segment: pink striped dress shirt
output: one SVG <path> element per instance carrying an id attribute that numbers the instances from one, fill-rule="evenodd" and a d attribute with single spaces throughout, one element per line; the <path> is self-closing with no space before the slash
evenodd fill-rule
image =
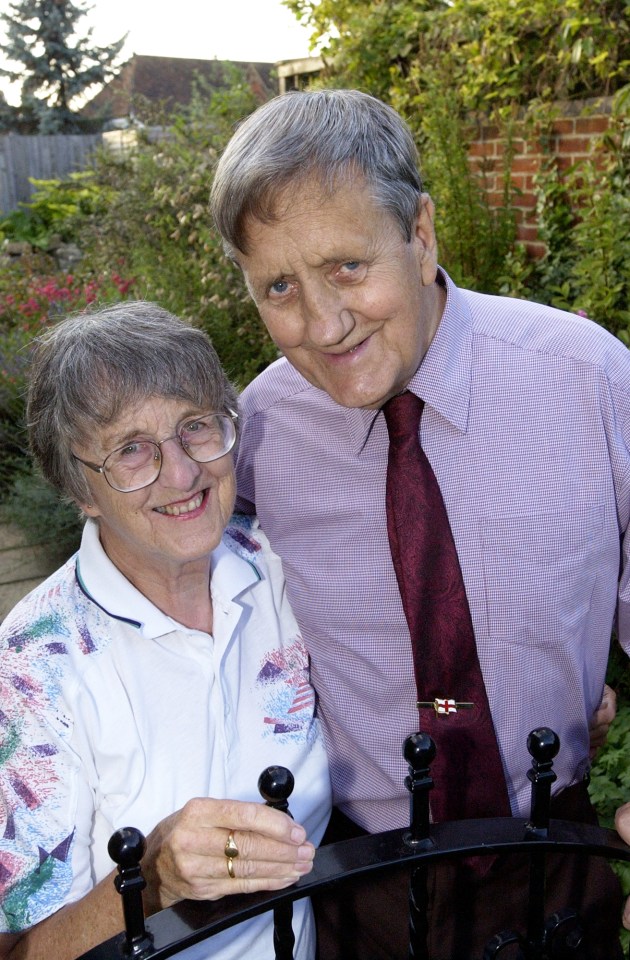
<path id="1" fill-rule="evenodd" d="M 630 507 L 630 353 L 616 338 L 588 320 L 540 305 L 458 289 L 447 276 L 447 306 L 434 339 L 409 388 L 426 401 L 419 436 L 440 484 L 458 551 L 514 814 L 527 815 L 529 803 L 527 734 L 538 725 L 549 725 L 561 736 L 555 791 L 582 779 L 588 769 L 588 719 L 600 700 L 616 611 L 620 641 L 630 653 L 630 595 L 627 530 Z M 284 566 L 289 595 L 310 655 L 329 756 L 335 804 L 371 832 L 406 825 L 409 813 L 402 745 L 406 736 L 420 728 L 409 638 L 389 550 L 384 509 L 388 438 L 382 413 L 340 407 L 281 358 L 264 371 L 242 394 L 242 436 L 237 461 L 239 508 L 255 512 Z M 464 757 L 451 758 L 464 771 Z"/>

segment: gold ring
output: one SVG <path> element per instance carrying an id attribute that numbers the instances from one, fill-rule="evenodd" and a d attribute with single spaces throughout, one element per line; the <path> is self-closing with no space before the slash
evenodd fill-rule
<path id="1" fill-rule="evenodd" d="M 229 831 L 227 840 L 224 849 L 224 853 L 226 858 L 228 874 L 232 880 L 236 878 L 234 870 L 233 861 L 235 859 L 239 856 L 239 851 L 234 839 L 234 835 L 233 831 Z"/>

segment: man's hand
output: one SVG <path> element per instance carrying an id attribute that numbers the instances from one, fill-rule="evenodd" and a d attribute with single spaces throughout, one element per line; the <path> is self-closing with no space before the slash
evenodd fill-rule
<path id="1" fill-rule="evenodd" d="M 266 890 L 277 890 L 289 886 L 311 870 L 315 851 L 313 844 L 307 841 L 305 829 L 287 815 L 258 803 L 203 798 L 191 800 L 179 811 L 161 821 L 147 838 L 147 851 L 142 861 L 143 873 L 147 881 L 148 914 L 185 898 L 213 900 L 229 894 Z M 238 853 L 231 860 L 234 877 L 230 875 L 225 848 L 230 833 Z"/>
<path id="2" fill-rule="evenodd" d="M 616 709 L 617 697 L 615 691 L 605 684 L 601 702 L 599 706 L 593 715 L 589 726 L 590 738 L 590 755 L 591 761 L 595 757 L 598 750 L 603 746 L 606 741 L 609 729 L 616 715 Z"/>
<path id="3" fill-rule="evenodd" d="M 620 836 L 626 843 L 630 843 L 630 801 L 622 806 L 616 811 L 615 820 L 615 826 Z M 624 927 L 630 930 L 630 896 L 626 901 L 622 918 Z"/>

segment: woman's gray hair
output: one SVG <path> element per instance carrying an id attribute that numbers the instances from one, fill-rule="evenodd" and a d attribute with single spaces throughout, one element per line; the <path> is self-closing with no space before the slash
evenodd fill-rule
<path id="1" fill-rule="evenodd" d="M 64 319 L 35 340 L 30 364 L 26 414 L 31 451 L 45 478 L 66 497 L 80 504 L 90 502 L 90 495 L 82 466 L 73 457 L 73 449 L 95 437 L 103 426 L 117 419 L 126 409 L 151 396 L 184 400 L 200 408 L 224 413 L 237 410 L 237 393 L 227 377 L 208 335 L 153 303 L 138 301 L 120 303 L 90 310 Z"/>
<path id="2" fill-rule="evenodd" d="M 353 90 L 319 90 L 288 93 L 269 101 L 242 122 L 228 144 L 218 164 L 211 193 L 211 212 L 229 255 L 235 250 L 247 253 L 247 223 L 250 218 L 262 222 L 273 222 L 275 214 L 274 204 L 281 190 L 314 179 L 331 195 L 340 186 L 362 178 L 372 190 L 374 199 L 397 220 L 406 242 L 411 240 L 422 188 L 416 147 L 409 128 L 395 110 L 372 96 Z"/>

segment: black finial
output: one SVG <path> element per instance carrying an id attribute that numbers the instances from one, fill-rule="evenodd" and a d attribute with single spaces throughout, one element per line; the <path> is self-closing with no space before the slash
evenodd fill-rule
<path id="1" fill-rule="evenodd" d="M 147 885 L 141 872 L 140 861 L 146 850 L 146 843 L 144 835 L 134 827 L 126 827 L 118 830 L 111 836 L 108 845 L 108 852 L 113 861 L 118 865 L 118 874 L 114 881 L 116 888 L 122 899 L 126 938 L 125 953 L 135 958 L 146 956 L 153 952 L 152 938 L 145 929 L 142 899 L 142 891 Z"/>
<path id="2" fill-rule="evenodd" d="M 407 737 L 404 743 L 403 753 L 405 759 L 414 772 L 426 772 L 436 755 L 436 747 L 434 742 L 430 736 L 426 733 L 418 732 Z"/>
<path id="3" fill-rule="evenodd" d="M 292 816 L 288 807 L 288 799 L 294 788 L 294 778 L 290 770 L 281 766 L 269 766 L 261 774 L 258 781 L 258 790 L 268 806 Z M 292 926 L 293 906 L 289 901 L 274 908 L 274 932 L 273 937 L 275 960 L 293 960 L 293 949 L 295 942 L 295 938 Z"/>
<path id="4" fill-rule="evenodd" d="M 550 815 L 551 786 L 557 778 L 553 770 L 553 760 L 557 755 L 560 748 L 560 739 L 554 731 L 546 727 L 541 727 L 532 731 L 527 738 L 527 748 L 533 759 L 532 767 L 526 774 L 532 785 L 529 830 L 539 836 L 546 836 L 548 831 Z"/>
<path id="5" fill-rule="evenodd" d="M 527 747 L 528 751 L 537 764 L 551 764 L 558 753 L 560 748 L 560 741 L 558 736 L 554 731 L 547 727 L 542 727 L 534 730 L 530 733 L 527 739 Z"/>
<path id="6" fill-rule="evenodd" d="M 139 867 L 140 862 L 146 850 L 146 841 L 144 835 L 134 827 L 126 827 L 118 830 L 111 836 L 108 845 L 108 853 L 112 860 L 121 867 L 126 868 Z"/>
<path id="7" fill-rule="evenodd" d="M 410 833 L 405 836 L 405 841 L 416 845 L 420 843 L 428 843 L 429 831 L 429 792 L 433 787 L 433 781 L 429 773 L 429 767 L 436 754 L 436 746 L 429 734 L 418 732 L 407 737 L 404 743 L 403 751 L 404 757 L 408 764 L 409 774 L 405 779 L 405 786 L 410 792 Z"/>
<path id="8" fill-rule="evenodd" d="M 294 788 L 294 778 L 290 770 L 281 766 L 270 766 L 261 773 L 258 782 L 258 790 L 268 806 L 288 813 L 288 799 Z"/>

